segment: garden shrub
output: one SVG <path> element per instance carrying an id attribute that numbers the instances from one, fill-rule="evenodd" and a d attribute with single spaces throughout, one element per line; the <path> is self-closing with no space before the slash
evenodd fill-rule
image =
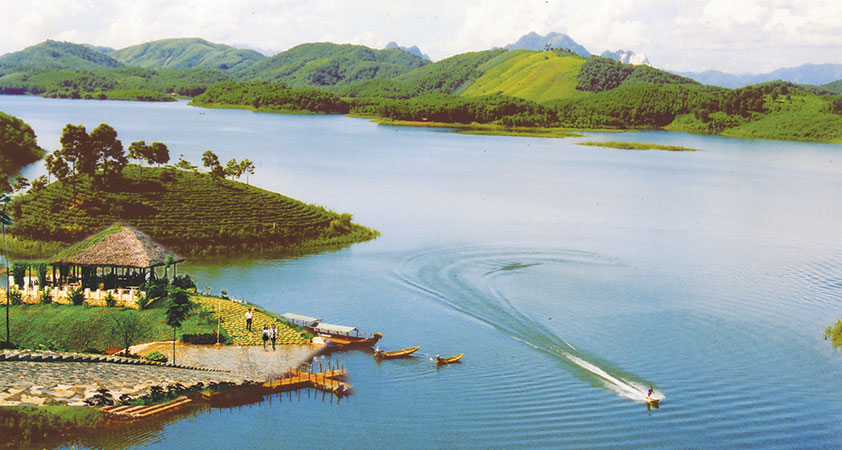
<path id="1" fill-rule="evenodd" d="M 11 270 L 14 282 L 17 286 L 22 287 L 24 286 L 24 280 L 27 267 L 28 269 L 28 264 L 23 262 L 13 262 L 11 266 Z"/>
<path id="2" fill-rule="evenodd" d="M 23 303 L 22 298 L 22 294 L 19 290 L 13 289 L 8 292 L 8 298 L 11 305 L 20 305 Z"/>
<path id="3" fill-rule="evenodd" d="M 138 306 L 139 310 L 143 310 L 147 307 L 149 303 L 149 299 L 147 297 L 143 292 L 139 292 L 137 295 L 136 302 Z"/>
<path id="4" fill-rule="evenodd" d="M 173 277 L 172 285 L 178 288 L 187 290 L 188 289 L 196 289 L 196 284 L 191 278 L 189 274 L 179 276 L 177 275 Z"/>
<path id="5" fill-rule="evenodd" d="M 104 298 L 105 303 L 107 307 L 112 307 L 116 306 L 117 301 L 111 293 L 110 290 Z"/>
<path id="6" fill-rule="evenodd" d="M 39 296 L 39 302 L 42 304 L 48 304 L 52 303 L 53 299 L 53 298 L 50 292 L 46 289 L 44 290 L 43 290 Z"/>
<path id="7" fill-rule="evenodd" d="M 159 352 L 152 352 L 145 356 L 146 361 L 147 360 L 157 362 L 167 362 L 168 358 L 163 354 Z"/>
<path id="8" fill-rule="evenodd" d="M 85 300 L 84 293 L 81 287 L 73 289 L 68 291 L 67 298 L 74 306 L 79 306 L 83 304 Z"/>

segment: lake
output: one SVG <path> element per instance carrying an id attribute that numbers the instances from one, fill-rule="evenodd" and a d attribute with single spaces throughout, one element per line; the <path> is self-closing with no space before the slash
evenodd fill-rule
<path id="1" fill-rule="evenodd" d="M 249 183 L 355 216 L 354 221 L 381 231 L 381 238 L 339 251 L 292 259 L 252 259 L 245 257 L 189 261 L 178 268 L 197 278 L 200 289 L 222 290 L 280 313 L 295 312 L 385 335 L 379 346 L 389 350 L 419 345 L 418 359 L 377 363 L 365 352 L 339 354 L 332 359 L 347 366 L 356 394 L 338 403 L 315 397 L 272 399 L 239 408 L 210 410 L 121 437 L 121 445 L 155 448 L 278 447 L 358 448 L 653 447 L 841 447 L 842 435 L 842 357 L 823 337 L 823 330 L 842 316 L 842 151 L 841 145 L 748 140 L 667 132 L 590 133 L 580 138 L 552 139 L 462 135 L 439 129 L 386 127 L 347 117 L 262 114 L 239 110 L 197 109 L 180 102 L 163 104 L 62 100 L 1 96 L 0 110 L 32 124 L 42 146 L 53 151 L 65 123 L 82 124 L 90 130 L 104 121 L 116 129 L 125 146 L 136 140 L 166 142 L 174 162 L 180 154 L 197 165 L 204 150 L 214 150 L 222 160 L 250 158 L 257 168 Z M 698 148 L 697 152 L 628 151 L 575 145 L 585 140 L 645 142 Z M 650 384 L 665 398 L 660 408 L 649 410 L 641 400 Z M 427 358 L 465 353 L 462 364 L 438 368 Z M 45 170 L 34 165 L 24 172 L 32 178 Z M 91 438 L 85 446 L 108 446 Z"/>

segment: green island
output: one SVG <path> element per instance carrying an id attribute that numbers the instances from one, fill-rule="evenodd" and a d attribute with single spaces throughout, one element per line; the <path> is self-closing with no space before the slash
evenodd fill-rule
<path id="1" fill-rule="evenodd" d="M 18 176 L 14 186 L 19 192 L 7 207 L 14 224 L 10 229 L 7 243 L 9 254 L 19 257 L 38 258 L 53 254 L 70 243 L 97 232 L 117 221 L 125 220 L 144 230 L 156 241 L 187 255 L 239 252 L 270 254 L 294 254 L 333 249 L 376 238 L 379 232 L 352 222 L 352 214 L 335 212 L 234 180 L 254 172 L 254 166 L 248 159 L 228 161 L 224 168 L 212 151 L 205 151 L 202 162 L 209 172 L 200 172 L 198 167 L 181 158 L 175 165 L 169 165 L 169 151 L 165 144 L 157 142 L 147 145 L 144 141 L 132 142 L 126 154 L 115 130 L 105 123 L 88 133 L 84 127 L 67 124 L 62 135 L 62 148 L 48 155 L 45 162 L 53 182 L 45 175 L 31 182 Z M 19 149 L 31 146 L 29 134 L 19 134 L 16 145 Z M 162 167 L 143 167 L 143 163 L 166 164 Z M 129 164 L 129 159 L 136 159 L 138 164 Z"/>
<path id="2" fill-rule="evenodd" d="M 599 147 L 620 149 L 629 150 L 651 150 L 674 151 L 697 151 L 697 149 L 678 146 L 661 145 L 657 144 L 629 142 L 579 142 L 578 145 L 592 146 Z"/>
<path id="3" fill-rule="evenodd" d="M 463 133 L 549 137 L 567 137 L 564 131 L 661 129 L 747 138 L 833 142 L 842 142 L 842 99 L 839 81 L 820 86 L 774 81 L 733 89 L 703 85 L 691 79 L 644 65 L 624 64 L 613 59 L 596 56 L 584 57 L 563 48 L 542 51 L 497 49 L 464 53 L 434 63 L 399 49 L 378 50 L 359 45 L 323 43 L 302 44 L 271 57 L 195 38 L 159 40 L 118 50 L 96 48 L 65 42 L 47 41 L 20 51 L 0 56 L 0 94 L 74 98 L 168 101 L 192 97 L 191 105 L 212 108 L 240 108 L 263 112 L 306 114 L 342 114 L 379 119 L 383 124 L 438 127 L 454 123 L 453 129 Z"/>

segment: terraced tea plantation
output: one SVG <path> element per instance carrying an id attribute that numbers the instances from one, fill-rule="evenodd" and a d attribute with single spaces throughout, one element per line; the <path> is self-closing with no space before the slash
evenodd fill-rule
<path id="1" fill-rule="evenodd" d="M 124 169 L 122 178 L 110 180 L 92 179 L 86 176 L 77 178 L 75 184 L 68 180 L 54 182 L 41 190 L 16 199 L 10 206 L 15 222 L 12 232 L 16 237 L 34 241 L 50 241 L 75 242 L 99 231 L 118 220 L 122 220 L 150 235 L 154 240 L 185 254 L 199 253 L 210 248 L 245 249 L 256 248 L 283 249 L 313 242 L 339 240 L 352 234 L 360 235 L 353 240 L 360 241 L 374 238 L 377 232 L 342 220 L 339 214 L 275 193 L 239 182 L 216 178 L 204 173 L 196 173 L 170 168 L 155 168 L 130 165 Z"/>

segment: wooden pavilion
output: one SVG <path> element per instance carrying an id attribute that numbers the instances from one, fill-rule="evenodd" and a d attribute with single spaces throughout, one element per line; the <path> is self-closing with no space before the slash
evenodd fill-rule
<path id="1" fill-rule="evenodd" d="M 54 256 L 49 262 L 53 269 L 53 279 L 56 284 L 74 284 L 93 289 L 101 287 L 112 289 L 116 287 L 137 287 L 149 278 L 157 278 L 155 267 L 172 265 L 175 273 L 175 265 L 186 260 L 152 240 L 148 235 L 123 222 L 116 222 L 98 233 L 70 247 Z M 59 274 L 55 273 L 58 268 Z"/>

